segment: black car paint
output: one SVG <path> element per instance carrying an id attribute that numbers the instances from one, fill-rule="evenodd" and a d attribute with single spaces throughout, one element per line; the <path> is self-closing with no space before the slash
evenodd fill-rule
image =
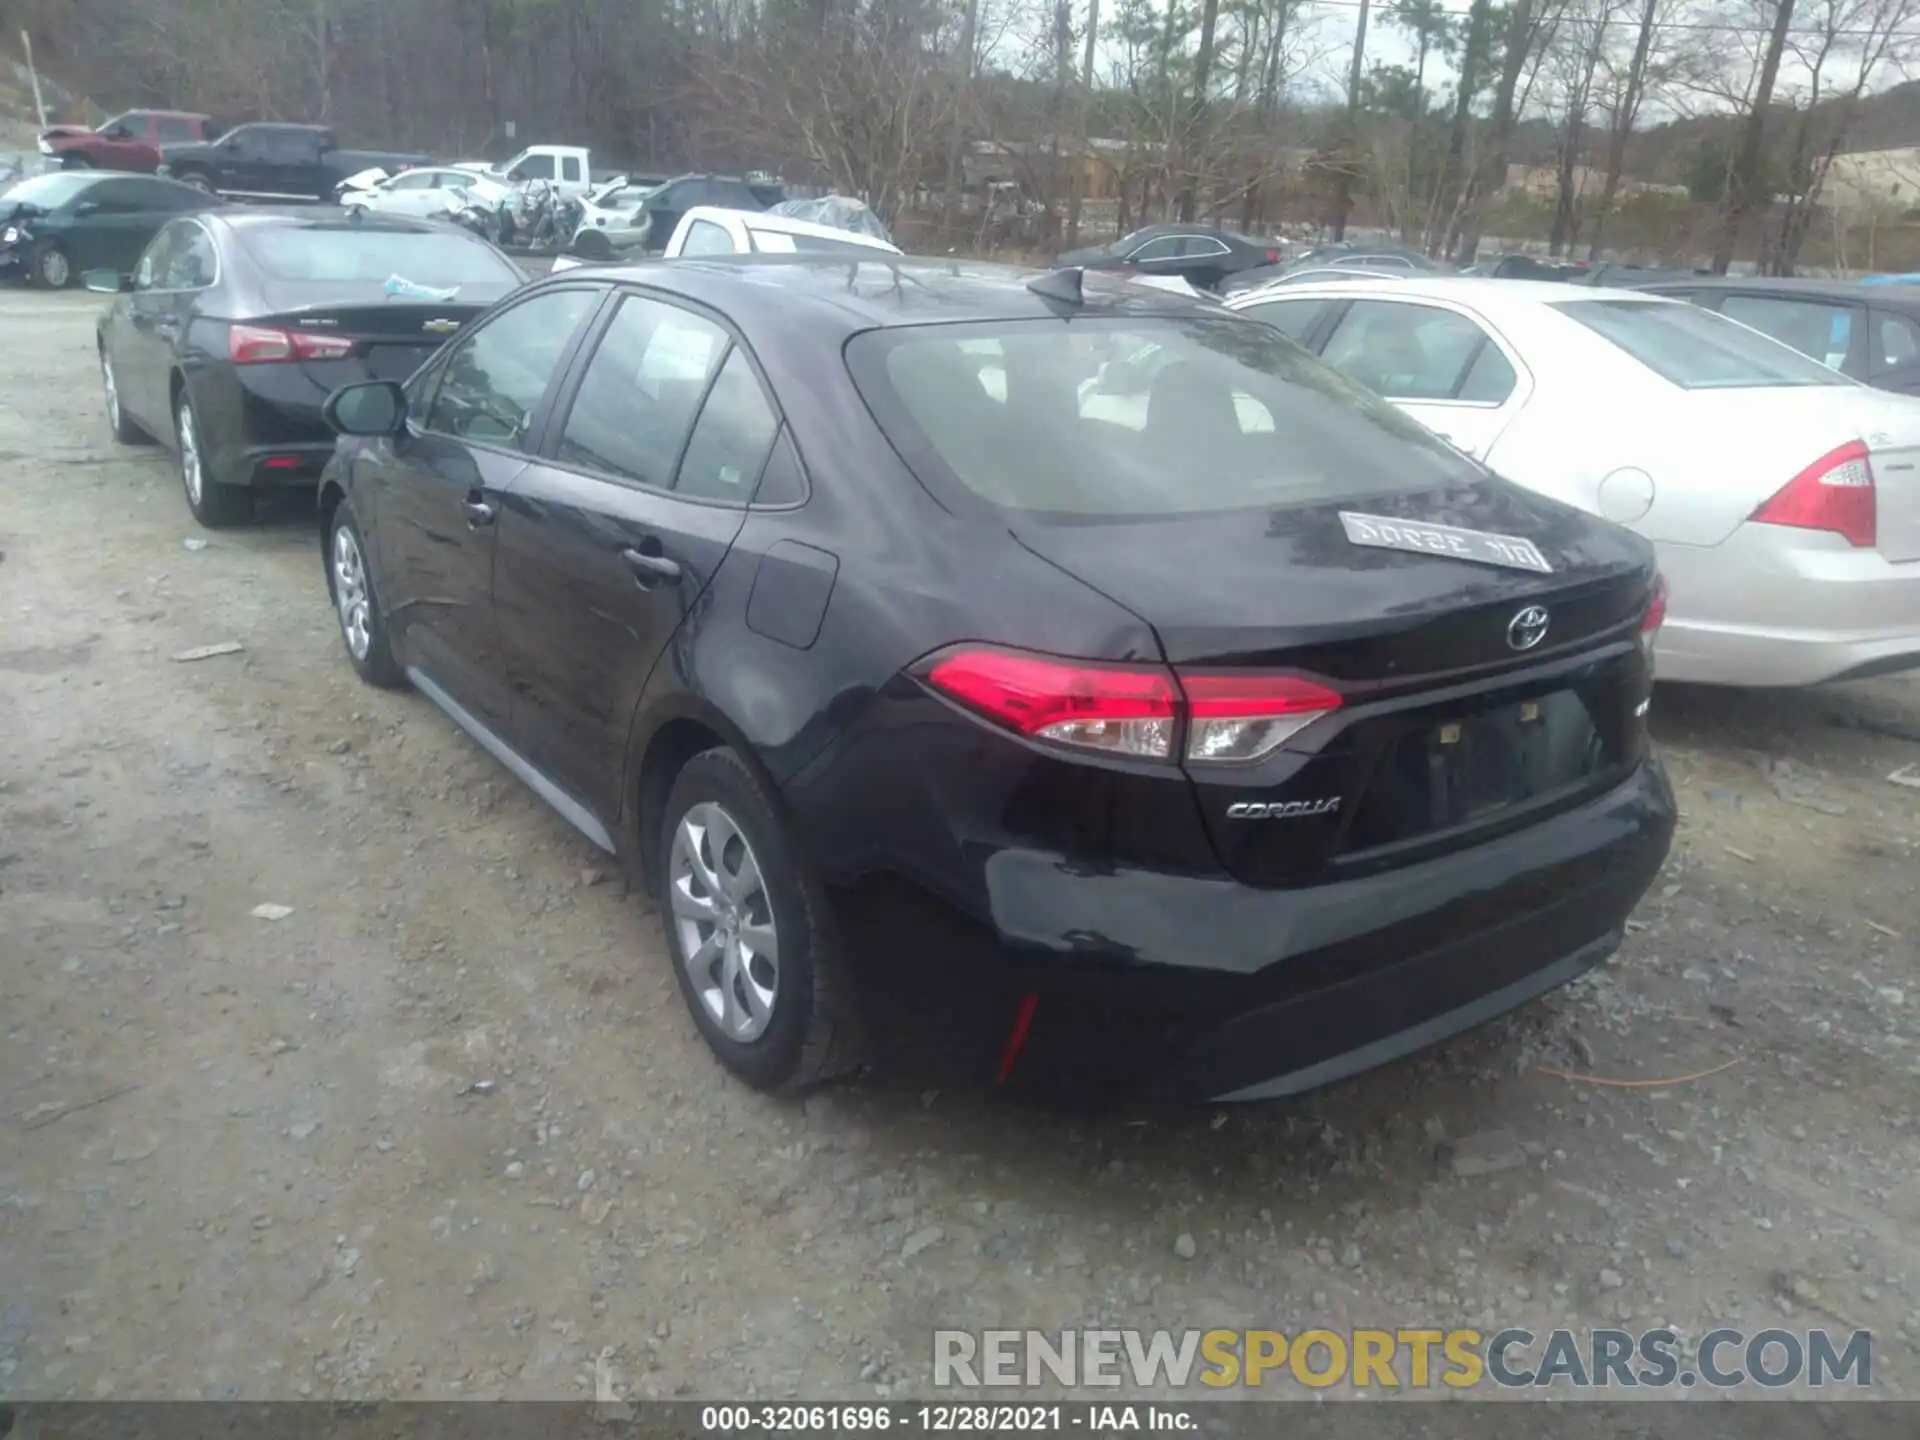
<path id="1" fill-rule="evenodd" d="M 733 177 L 703 174 L 680 175 L 661 183 L 646 199 L 641 207 L 649 222 L 645 245 L 648 251 L 657 253 L 665 249 L 685 212 L 696 207 L 709 206 L 739 210 L 766 211 L 786 199 L 783 187 Z"/>
<path id="2" fill-rule="evenodd" d="M 1229 278 L 1247 270 L 1278 263 L 1280 247 L 1255 241 L 1217 227 L 1203 225 L 1163 224 L 1145 227 L 1107 245 L 1064 251 L 1054 261 L 1055 266 L 1097 270 L 1132 270 L 1151 275 L 1183 278 L 1201 290 L 1221 288 Z M 1139 259 L 1156 241 L 1183 236 L 1202 237 L 1226 248 L 1226 253 Z"/>
<path id="3" fill-rule="evenodd" d="M 609 297 L 576 331 L 520 456 L 422 433 L 344 442 L 321 484 L 322 536 L 343 503 L 361 528 L 393 648 L 418 682 L 589 835 L 645 871 L 658 862 L 652 830 L 676 765 L 709 745 L 731 745 L 777 794 L 870 998 L 902 1023 L 877 1029 L 891 1055 L 923 1063 L 937 1052 L 985 1077 L 1013 1016 L 1040 995 L 1018 1083 L 1047 1086 L 1068 1077 L 1202 1098 L 1307 1088 L 1474 1023 L 1604 959 L 1668 849 L 1674 804 L 1639 718 L 1651 684 L 1635 629 L 1652 580 L 1651 551 L 1625 532 L 1489 478 L 1438 495 L 1381 494 L 1371 508 L 1532 535 L 1558 566 L 1558 577 L 1519 576 L 1401 552 L 1355 553 L 1325 506 L 1160 523 L 1056 527 L 935 494 L 887 442 L 838 355 L 848 338 L 874 326 L 1017 317 L 1068 323 L 1013 272 L 870 263 L 864 289 L 844 261 L 767 265 L 684 260 L 673 265 L 569 272 L 524 293 L 591 284 Z M 1221 813 L 1228 794 L 1286 794 L 1299 768 L 1348 762 L 1391 730 L 1591 681 L 1604 672 L 1617 688 L 1627 739 L 1614 769 L 1513 824 L 1428 836 L 1416 850 L 1245 880 L 1235 844 L 1263 846 L 1268 870 L 1293 831 L 1232 835 Z M 958 640 L 1074 657 L 1155 662 L 1202 656 L 1317 664 L 1355 699 L 1306 750 L 1199 784 L 1179 765 L 1071 754 L 982 724 L 913 677 L 916 661 Z M 554 429 L 595 333 L 625 292 L 718 318 L 746 350 L 782 418 L 780 494 L 727 508 L 618 483 L 556 463 Z M 1561 627 L 1549 652 L 1517 658 L 1500 639 L 1515 604 L 1546 597 Z M 1205 308 L 1152 293 L 1089 289 L 1088 316 L 1189 315 Z M 618 552 L 646 544 L 683 566 L 683 585 L 643 585 Z"/>
<path id="4" fill-rule="evenodd" d="M 162 146 L 162 168 L 167 175 L 184 182 L 192 180 L 225 197 L 287 201 L 330 200 L 343 180 L 366 169 L 379 168 L 392 172 L 435 162 L 424 154 L 346 150 L 338 147 L 333 132 L 326 127 L 274 122 L 240 125 L 213 140 Z"/>
<path id="5" fill-rule="evenodd" d="M 210 237 L 218 261 L 213 284 L 197 288 L 142 288 L 139 282 L 115 299 L 96 324 L 100 353 L 112 361 L 124 412 L 148 434 L 170 446 L 177 446 L 174 417 L 179 394 L 191 396 L 209 477 L 219 484 L 296 489 L 311 485 L 334 451 L 334 436 L 320 414 L 327 397 L 341 385 L 368 378 L 405 378 L 427 360 L 447 338 L 444 321 L 466 318 L 517 286 L 519 273 L 503 255 L 498 258 L 506 271 L 499 286 L 458 305 L 384 297 L 378 285 L 344 286 L 280 282 L 265 273 L 245 249 L 244 235 L 262 227 L 338 224 L 338 217 L 311 211 L 238 207 L 206 210 L 193 218 Z M 297 363 L 235 365 L 229 357 L 228 336 L 233 325 L 248 323 L 353 335 L 364 341 L 362 352 L 346 359 Z M 383 215 L 359 222 L 372 228 L 418 232 L 436 229 L 428 222 Z M 443 228 L 452 243 L 486 246 L 477 236 Z"/>
<path id="6" fill-rule="evenodd" d="M 0 236 L 11 230 L 16 237 L 11 241 L 0 240 L 0 277 L 12 273 L 35 277 L 42 252 L 57 245 L 67 257 L 74 282 L 85 270 L 98 268 L 130 273 L 155 233 L 173 217 L 207 209 L 213 202 L 200 193 L 166 180 L 107 171 L 98 173 L 60 172 L 60 184 L 72 189 L 60 203 L 46 207 L 0 194 Z"/>
<path id="7" fill-rule="evenodd" d="M 1920 395 L 1920 354 L 1900 364 L 1880 364 L 1870 347 L 1876 320 L 1884 315 L 1905 323 L 1910 334 L 1920 333 L 1920 295 L 1898 285 L 1871 285 L 1815 279 L 1759 277 L 1727 277 L 1648 272 L 1642 276 L 1617 278 L 1609 282 L 1679 299 L 1719 312 L 1729 297 L 1741 296 L 1782 301 L 1800 301 L 1842 308 L 1851 312 L 1847 351 L 1839 370 L 1848 377 L 1878 389 L 1909 395 Z"/>

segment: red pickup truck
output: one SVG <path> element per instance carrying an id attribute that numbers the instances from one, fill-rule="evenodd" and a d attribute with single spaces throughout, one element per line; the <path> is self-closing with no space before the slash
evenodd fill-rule
<path id="1" fill-rule="evenodd" d="M 161 161 L 160 146 L 213 139 L 217 127 L 210 116 L 195 113 L 154 110 L 132 110 L 113 118 L 95 130 L 77 126 L 54 126 L 43 132 L 37 141 L 40 153 L 57 161 L 64 169 L 86 168 L 153 173 Z"/>

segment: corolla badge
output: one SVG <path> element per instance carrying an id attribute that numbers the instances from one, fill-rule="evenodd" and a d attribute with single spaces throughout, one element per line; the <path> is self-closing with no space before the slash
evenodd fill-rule
<path id="1" fill-rule="evenodd" d="M 1340 798 L 1336 796 L 1321 799 L 1283 802 L 1236 802 L 1227 808 L 1227 817 L 1235 819 L 1284 819 L 1332 813 L 1339 808 Z"/>
<path id="2" fill-rule="evenodd" d="M 1506 633 L 1507 642 L 1514 651 L 1527 651 L 1536 647 L 1546 636 L 1549 625 L 1549 614 L 1545 608 L 1537 605 L 1524 608 L 1515 614 L 1509 622 Z"/>

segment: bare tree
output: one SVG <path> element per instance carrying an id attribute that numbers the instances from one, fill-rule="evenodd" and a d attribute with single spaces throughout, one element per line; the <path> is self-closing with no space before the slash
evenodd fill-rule
<path id="1" fill-rule="evenodd" d="M 1749 217 L 1762 201 L 1762 155 L 1767 117 L 1793 17 L 1795 0 L 1773 0 L 1773 17 L 1766 48 L 1751 98 L 1751 108 L 1743 127 L 1740 147 L 1730 169 L 1722 219 L 1711 264 L 1714 274 L 1726 274 Z"/>

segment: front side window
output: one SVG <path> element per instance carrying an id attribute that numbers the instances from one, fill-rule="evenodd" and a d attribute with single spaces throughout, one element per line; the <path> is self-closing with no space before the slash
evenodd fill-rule
<path id="1" fill-rule="evenodd" d="M 1271 326 L 1297 343 L 1303 343 L 1326 309 L 1328 301 L 1315 299 L 1294 299 L 1246 306 L 1244 312 Z"/>
<path id="2" fill-rule="evenodd" d="M 540 179 L 551 180 L 555 177 L 554 158 L 546 155 L 528 156 L 517 164 L 510 173 L 517 179 Z"/>
<path id="3" fill-rule="evenodd" d="M 1719 313 L 1769 336 L 1834 369 L 1841 369 L 1849 352 L 1854 328 L 1854 310 L 1851 306 L 1812 301 L 1735 293 L 1725 296 Z"/>
<path id="4" fill-rule="evenodd" d="M 1068 322 L 1038 321 L 886 328 L 855 337 L 846 350 L 855 382 L 895 447 L 935 491 L 956 487 L 997 506 L 1069 519 L 1213 512 L 1349 500 L 1391 489 L 1429 489 L 1478 480 L 1485 472 L 1385 401 L 1361 389 L 1257 321 L 1209 317 L 1081 318 Z"/>
<path id="5" fill-rule="evenodd" d="M 1902 315 L 1886 311 L 1874 311 L 1872 332 L 1873 342 L 1872 364 L 1875 374 L 1892 368 L 1911 365 L 1920 360 L 1920 325 Z"/>
<path id="6" fill-rule="evenodd" d="M 560 461 L 662 490 L 671 487 L 675 467 L 712 375 L 729 343 L 725 330 L 701 317 L 641 296 L 626 296 L 589 362 L 561 433 Z"/>
<path id="7" fill-rule="evenodd" d="M 428 430 L 467 441 L 517 449 L 527 449 L 532 423 L 576 329 L 600 298 L 599 289 L 555 290 L 527 300 L 498 315 L 459 344 L 448 358 L 440 384 L 424 424 Z"/>
<path id="8" fill-rule="evenodd" d="M 1829 368 L 1768 337 L 1720 315 L 1689 304 L 1653 300 L 1599 299 L 1555 302 L 1554 309 L 1609 342 L 1660 377 L 1684 389 L 1707 389 L 1844 385 L 1851 382 Z"/>
<path id="9" fill-rule="evenodd" d="M 189 143 L 199 138 L 196 126 L 191 121 L 161 117 L 155 121 L 155 132 L 160 144 Z"/>
<path id="10" fill-rule="evenodd" d="M 1352 303 L 1321 352 L 1324 361 L 1383 397 L 1409 401 L 1457 399 L 1469 369 L 1488 339 L 1477 323 L 1455 312 L 1424 305 L 1362 300 Z"/>

